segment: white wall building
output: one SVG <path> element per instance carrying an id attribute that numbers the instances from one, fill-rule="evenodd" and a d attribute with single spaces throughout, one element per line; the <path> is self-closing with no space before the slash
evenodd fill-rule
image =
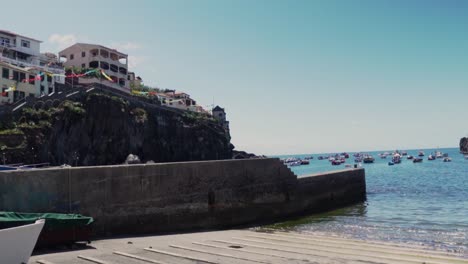
<path id="1" fill-rule="evenodd" d="M 40 49 L 40 45 L 41 41 L 4 30 L 0 30 L 0 86 L 2 93 L 0 97 L 0 104 L 8 103 L 12 103 L 27 96 L 32 96 L 37 97 L 55 92 L 55 83 L 64 83 L 64 77 L 56 76 L 52 77 L 44 73 L 59 74 L 63 75 L 66 71 L 59 65 L 58 60 L 54 59 L 52 55 L 41 54 Z M 14 86 L 15 91 L 9 92 L 7 96 L 3 92 Z M 44 72 L 40 79 L 31 81 L 24 81 L 36 78 L 36 76 Z"/>
<path id="2" fill-rule="evenodd" d="M 99 83 L 125 92 L 130 93 L 130 89 L 128 79 L 128 55 L 120 52 L 114 49 L 108 48 L 104 46 L 95 44 L 77 43 L 59 52 L 59 56 L 65 67 L 74 67 L 80 69 L 99 69 L 106 73 L 113 81 L 112 82 L 104 78 L 99 78 L 79 77 L 79 83 Z"/>

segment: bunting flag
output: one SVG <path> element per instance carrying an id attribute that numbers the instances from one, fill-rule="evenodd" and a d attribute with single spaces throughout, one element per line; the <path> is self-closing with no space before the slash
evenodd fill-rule
<path id="1" fill-rule="evenodd" d="M 92 73 L 100 71 L 99 69 L 93 69 L 95 70 L 90 70 L 82 74 L 77 74 L 73 73 L 69 75 L 61 74 L 56 74 L 48 72 L 41 72 L 38 74 L 37 74 L 35 78 L 27 79 L 23 79 L 22 82 L 33 82 L 37 80 L 41 80 L 41 75 L 42 77 L 45 73 L 48 76 L 52 77 L 57 76 L 67 78 L 71 78 L 82 77 Z M 112 79 L 111 80 L 112 82 Z"/>
<path id="2" fill-rule="evenodd" d="M 14 86 L 12 86 L 10 87 L 4 91 L 5 93 L 15 91 L 16 89 L 16 87 Z"/>
<path id="3" fill-rule="evenodd" d="M 112 82 L 114 82 L 114 80 L 110 77 L 102 70 L 101 69 L 101 74 L 108 80 Z"/>

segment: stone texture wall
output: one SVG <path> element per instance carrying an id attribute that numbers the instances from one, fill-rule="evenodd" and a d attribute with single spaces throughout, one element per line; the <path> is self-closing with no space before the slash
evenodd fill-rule
<path id="1" fill-rule="evenodd" d="M 0 211 L 79 213 L 92 216 L 96 219 L 94 228 L 96 235 L 103 236 L 121 234 L 137 234 L 202 229 L 215 229 L 247 224 L 270 222 L 295 215 L 326 210 L 365 200 L 365 178 L 363 168 L 305 177 L 299 179 L 277 159 L 254 159 L 252 160 L 235 160 L 116 166 L 106 166 L 5 172 L 0 173 Z"/>

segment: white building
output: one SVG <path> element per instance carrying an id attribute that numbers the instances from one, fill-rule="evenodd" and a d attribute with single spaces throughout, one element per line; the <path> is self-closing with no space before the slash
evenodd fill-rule
<path id="1" fill-rule="evenodd" d="M 41 54 L 40 49 L 40 45 L 41 41 L 4 30 L 0 30 L 0 70 L 1 74 L 0 83 L 0 88 L 2 91 L 0 98 L 0 104 L 8 103 L 12 103 L 27 96 L 32 96 L 37 97 L 55 92 L 54 83 L 64 83 L 64 76 L 51 76 L 51 74 L 58 74 L 63 75 L 65 72 L 56 59 L 48 53 Z M 3 93 L 7 90 L 10 90 L 14 88 L 13 92 Z"/>
<path id="2" fill-rule="evenodd" d="M 101 45 L 82 43 L 77 43 L 59 52 L 60 59 L 66 68 L 71 67 L 82 69 L 97 69 L 101 70 L 113 80 L 111 81 L 105 78 L 99 78 L 79 77 L 79 83 L 99 83 L 125 92 L 130 93 L 130 87 L 128 79 L 128 55 L 113 49 Z"/>

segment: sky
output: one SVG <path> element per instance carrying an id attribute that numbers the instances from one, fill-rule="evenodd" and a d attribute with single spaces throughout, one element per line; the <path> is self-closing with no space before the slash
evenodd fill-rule
<path id="1" fill-rule="evenodd" d="M 40 5 L 31 0 L 21 2 L 29 8 L 18 8 L 16 3 L 3 3 L 2 9 L 16 12 L 2 12 L 2 20 L 0 28 L 42 40 L 41 50 L 55 53 L 76 42 L 95 43 L 115 48 L 129 55 L 129 70 L 142 77 L 146 85 L 179 90 L 187 92 L 202 105 L 210 108 L 213 103 L 226 109 L 232 140 L 237 149 L 266 155 L 305 153 L 457 147 L 461 137 L 468 135 L 468 124 L 466 117 L 468 110 L 468 1 L 442 0 L 438 1 L 362 0 L 349 1 L 319 0 L 235 0 L 106 1 L 82 1 L 68 5 L 63 1 L 42 1 Z"/>

